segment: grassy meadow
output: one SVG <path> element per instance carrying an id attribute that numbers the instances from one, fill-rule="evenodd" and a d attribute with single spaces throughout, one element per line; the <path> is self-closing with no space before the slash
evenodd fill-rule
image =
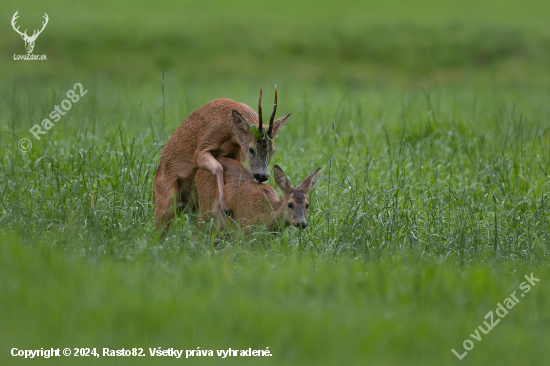
<path id="1" fill-rule="evenodd" d="M 0 302 L 0 365 L 54 364 L 345 365 L 545 365 L 550 356 L 550 66 L 550 3 L 542 0 L 437 1 L 433 0 L 256 2 L 252 1 L 98 1 L 91 2 L 6 0 L 0 8 Z M 210 222 L 197 230 L 195 217 L 178 216 L 166 240 L 160 240 L 154 229 L 152 185 L 161 150 L 168 137 L 190 113 L 214 98 L 225 97 L 256 106 L 260 84 L 264 89 L 264 115 L 268 117 L 275 83 L 279 93 L 278 115 L 293 114 L 275 141 L 274 160 L 296 185 L 319 165 L 324 169 L 308 198 L 311 206 L 307 231 L 290 228 L 276 236 L 259 228 L 251 234 L 223 235 Z M 143 348 L 146 357 L 63 357 L 26 359 L 11 356 L 11 349 L 91 348 L 104 349 Z M 486 315 L 511 295 L 531 272 L 540 281 L 517 303 L 492 331 L 476 340 L 471 337 Z M 39 27 L 44 11 L 49 15 L 49 24 L 37 39 L 33 54 L 47 54 L 47 61 L 15 61 L 12 56 L 26 54 L 23 41 L 9 23 L 17 9 L 22 30 Z M 77 82 L 88 92 L 37 141 L 28 130 L 48 116 Z M 149 348 L 214 351 L 214 357 L 149 357 Z M 216 350 L 239 349 L 265 350 L 268 346 L 272 357 L 216 357 Z M 463 352 L 466 338 L 475 345 L 461 361 L 451 351 Z M 18 142 L 27 137 L 33 144 L 29 152 L 19 150 Z"/>

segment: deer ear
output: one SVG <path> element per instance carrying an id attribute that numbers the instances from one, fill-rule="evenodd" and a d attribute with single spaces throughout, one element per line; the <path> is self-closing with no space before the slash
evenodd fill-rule
<path id="1" fill-rule="evenodd" d="M 282 128 L 287 119 L 289 118 L 291 114 L 288 114 L 287 116 L 279 118 L 273 122 L 273 128 L 271 136 L 275 136 Z"/>
<path id="2" fill-rule="evenodd" d="M 244 133 L 247 134 L 250 132 L 250 124 L 246 120 L 238 111 L 234 110 L 232 110 L 232 115 L 233 121 L 236 127 Z"/>
<path id="3" fill-rule="evenodd" d="M 320 166 L 316 171 L 308 176 L 297 188 L 300 189 L 306 194 L 312 189 L 315 184 L 317 178 L 321 171 L 321 170 Z"/>
<path id="4" fill-rule="evenodd" d="M 286 176 L 282 170 L 278 165 L 274 165 L 274 177 L 276 185 L 284 192 L 282 193 L 286 193 L 293 189 L 293 187 L 290 181 Z"/>

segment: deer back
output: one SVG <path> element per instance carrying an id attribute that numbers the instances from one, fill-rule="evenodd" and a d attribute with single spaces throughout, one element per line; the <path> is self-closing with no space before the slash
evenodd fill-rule
<path id="1" fill-rule="evenodd" d="M 208 151 L 213 152 L 214 157 L 225 156 L 241 161 L 245 160 L 239 144 L 239 131 L 235 128 L 232 118 L 232 110 L 236 110 L 253 123 L 258 123 L 258 116 L 250 107 L 243 103 L 236 102 L 225 98 L 221 98 L 212 101 L 199 108 L 188 117 L 176 130 L 168 140 L 161 154 L 161 165 L 177 168 L 184 166 L 196 169 L 195 159 L 201 153 Z"/>
<path id="2" fill-rule="evenodd" d="M 224 158 L 218 158 L 218 160 L 223 167 L 224 171 L 224 191 L 229 208 L 231 218 L 243 225 L 258 224 L 269 224 L 274 218 L 276 211 L 280 204 L 280 200 L 274 188 L 266 184 L 259 184 L 255 182 L 251 172 L 247 169 L 239 162 L 232 159 Z M 215 176 L 208 172 L 201 169 L 197 171 L 195 178 L 198 197 L 199 217 L 205 217 L 209 212 L 218 213 L 217 204 L 218 195 L 217 184 Z"/>

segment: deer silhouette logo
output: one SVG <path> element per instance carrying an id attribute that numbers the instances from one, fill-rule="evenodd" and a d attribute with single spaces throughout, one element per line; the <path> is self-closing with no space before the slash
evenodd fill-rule
<path id="1" fill-rule="evenodd" d="M 33 51 L 36 39 L 41 32 L 43 31 L 47 24 L 49 19 L 46 13 L 44 17 L 43 17 L 46 21 L 42 23 L 43 25 L 41 30 L 34 30 L 32 36 L 28 36 L 26 33 L 27 29 L 23 32 L 19 31 L 19 26 L 16 27 L 16 20 L 18 17 L 18 12 L 17 10 L 12 19 L 11 23 L 13 28 L 16 32 L 20 34 L 25 43 L 26 52 L 30 54 Z"/>

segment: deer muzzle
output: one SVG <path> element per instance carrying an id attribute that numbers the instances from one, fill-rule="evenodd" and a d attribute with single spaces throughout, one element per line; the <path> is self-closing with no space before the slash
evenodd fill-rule
<path id="1" fill-rule="evenodd" d="M 257 173 L 253 175 L 255 180 L 259 183 L 262 183 L 268 180 L 268 174 L 262 173 Z"/>

